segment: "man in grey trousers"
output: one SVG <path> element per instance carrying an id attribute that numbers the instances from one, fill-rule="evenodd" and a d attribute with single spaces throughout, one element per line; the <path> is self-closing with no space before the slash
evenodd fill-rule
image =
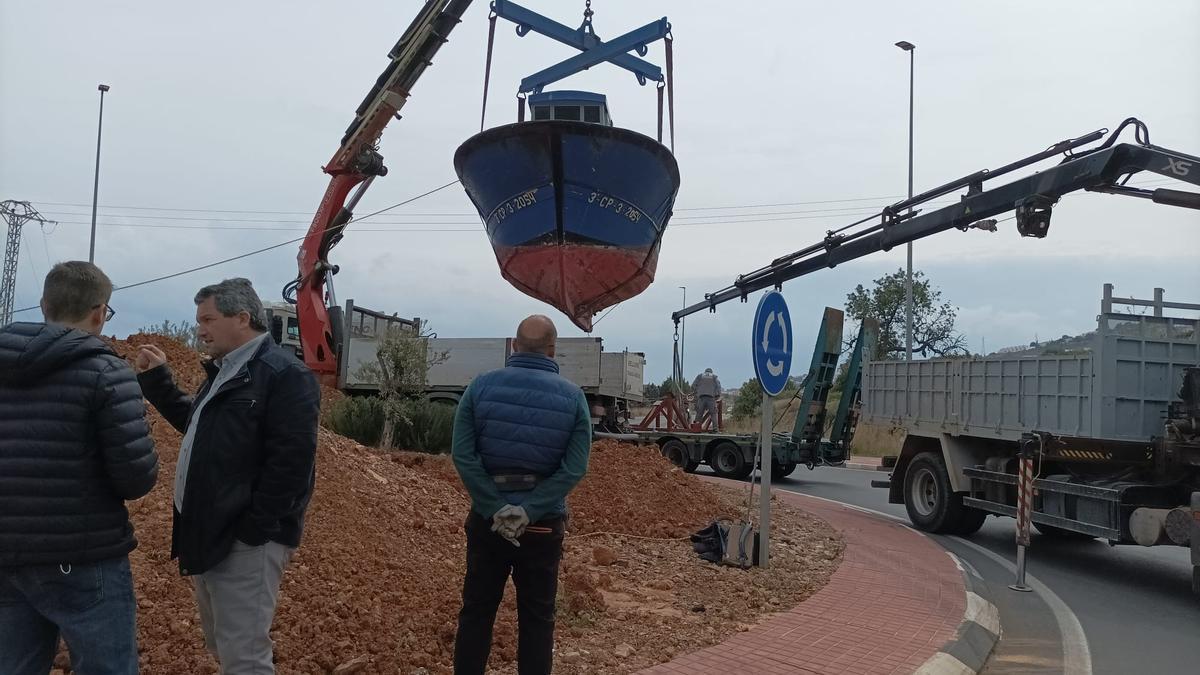
<path id="1" fill-rule="evenodd" d="M 269 634 L 284 568 L 301 539 L 305 511 L 312 494 L 320 394 L 314 374 L 290 353 L 274 344 L 266 331 L 262 303 L 247 279 L 231 279 L 201 289 L 195 297 L 198 335 L 212 361 L 203 363 L 209 377 L 193 398 L 175 386 L 163 352 L 151 345 L 140 349 L 135 364 L 145 396 L 183 436 L 175 477 L 172 557 L 178 559 L 182 575 L 192 577 L 208 650 L 217 657 L 223 675 L 273 674 L 273 645 Z"/>

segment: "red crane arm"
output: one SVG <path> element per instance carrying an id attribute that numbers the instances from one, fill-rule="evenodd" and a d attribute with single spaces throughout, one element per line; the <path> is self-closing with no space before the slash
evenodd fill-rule
<path id="1" fill-rule="evenodd" d="M 388 55 L 391 61 L 360 105 L 335 154 L 323 169 L 331 179 L 297 256 L 298 276 L 285 290 L 285 298 L 296 302 L 303 356 L 307 365 L 324 379 L 336 376 L 342 324 L 330 281 L 339 268 L 328 261 L 329 252 L 342 237 L 344 228 L 350 222 L 355 207 L 374 177 L 386 175 L 387 170 L 377 149 L 380 136 L 389 121 L 398 117 L 413 87 L 473 0 L 428 0 Z M 357 186 L 357 190 L 347 203 L 350 192 Z"/>

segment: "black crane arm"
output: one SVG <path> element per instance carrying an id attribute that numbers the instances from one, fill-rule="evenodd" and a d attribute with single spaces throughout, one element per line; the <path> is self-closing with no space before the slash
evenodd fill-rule
<path id="1" fill-rule="evenodd" d="M 1076 152 L 1077 148 L 1100 139 L 1108 132 L 1102 129 L 1079 138 L 1062 141 L 1044 151 L 999 168 L 977 172 L 884 208 L 880 213 L 828 233 L 822 241 L 773 261 L 768 265 L 739 277 L 728 287 L 705 295 L 704 300 L 671 314 L 674 321 L 706 309 L 715 312 L 716 306 L 734 299 L 746 300 L 750 292 L 781 286 L 783 282 L 871 254 L 955 228 L 966 231 L 976 222 L 1014 210 L 1019 233 L 1039 239 L 1047 235 L 1052 207 L 1064 194 L 1084 190 L 1147 198 L 1161 204 L 1200 209 L 1200 194 L 1170 189 L 1145 190 L 1124 185 L 1130 175 L 1142 171 L 1149 171 L 1200 186 L 1200 158 L 1150 144 L 1145 124 L 1130 117 L 1101 146 Z M 984 190 L 982 182 L 1061 153 L 1067 154 L 1063 163 L 996 188 Z M 901 212 L 933 199 L 966 188 L 958 203 L 928 212 Z M 1123 128 L 1133 123 L 1138 129 L 1138 144 L 1113 144 Z"/>

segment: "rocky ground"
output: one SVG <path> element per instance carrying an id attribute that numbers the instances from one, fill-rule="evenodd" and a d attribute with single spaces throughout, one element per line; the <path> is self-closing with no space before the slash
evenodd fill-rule
<path id="1" fill-rule="evenodd" d="M 774 517 L 771 573 L 718 566 L 698 559 L 685 537 L 717 518 L 745 512 L 745 490 L 725 491 L 673 467 L 652 450 L 604 440 L 594 445 L 588 476 L 570 497 L 571 518 L 560 583 L 556 673 L 627 673 L 718 642 L 773 613 L 794 606 L 824 585 L 840 561 L 842 540 L 828 525 L 781 503 Z M 284 578 L 274 630 L 278 673 L 449 673 L 465 557 L 462 523 L 470 504 L 448 457 L 406 452 L 384 454 L 322 429 L 319 438 L 317 486 L 309 512 L 304 540 Z M 132 554 L 139 609 L 139 635 L 144 673 L 216 673 L 216 664 L 204 650 L 191 589 L 169 557 L 171 487 L 180 436 L 152 411 L 149 416 L 163 466 L 156 489 L 130 508 L 140 545 Z M 152 341 L 167 351 L 181 385 L 194 391 L 202 377 L 194 352 L 158 336 L 135 336 L 113 343 L 123 355 L 131 356 L 137 344 Z M 516 640 L 515 604 L 511 582 L 496 625 L 492 667 L 498 673 L 515 672 Z"/>

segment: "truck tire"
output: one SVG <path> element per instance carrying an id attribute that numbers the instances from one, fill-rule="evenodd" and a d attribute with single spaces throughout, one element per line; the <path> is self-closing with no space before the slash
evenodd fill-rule
<path id="1" fill-rule="evenodd" d="M 737 444 L 730 441 L 723 441 L 713 448 L 710 455 L 709 463 L 714 472 L 719 476 L 727 478 L 745 478 L 753 468 L 745 458 L 742 450 Z"/>
<path id="2" fill-rule="evenodd" d="M 967 534 L 976 532 L 982 525 L 987 513 L 963 506 L 962 495 L 953 492 L 944 462 L 939 453 L 927 452 L 918 455 L 911 461 L 904 476 L 903 493 L 905 506 L 910 520 L 916 528 L 930 533 Z"/>
<path id="3" fill-rule="evenodd" d="M 796 463 L 792 462 L 781 464 L 773 462 L 772 465 L 772 479 L 786 477 L 793 473 L 797 467 Z"/>
<path id="4" fill-rule="evenodd" d="M 988 513 L 971 507 L 962 506 L 961 516 L 959 521 L 952 534 L 964 536 L 968 536 L 975 533 L 982 527 L 986 520 Z M 959 499 L 961 504 L 961 495 Z"/>
<path id="5" fill-rule="evenodd" d="M 664 457 L 674 465 L 686 471 L 695 470 L 688 468 L 688 453 L 686 445 L 681 441 L 677 439 L 670 439 L 663 444 L 661 450 Z"/>

